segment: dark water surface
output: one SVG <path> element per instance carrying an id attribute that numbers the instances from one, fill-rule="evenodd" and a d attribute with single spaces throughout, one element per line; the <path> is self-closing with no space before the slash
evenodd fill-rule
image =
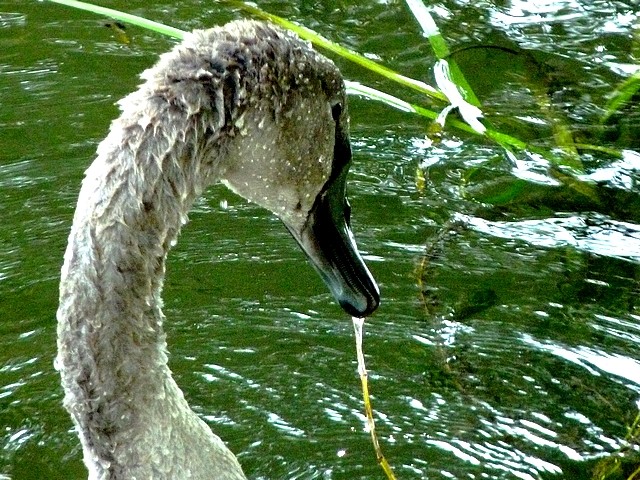
<path id="1" fill-rule="evenodd" d="M 554 146 L 548 108 L 576 129 L 578 141 L 629 149 L 621 160 L 595 153 L 583 156 L 587 175 L 599 181 L 597 201 L 556 183 L 542 158 L 518 153 L 509 161 L 500 147 L 477 137 L 447 129 L 440 144 L 428 145 L 424 120 L 360 98 L 351 98 L 352 136 L 355 156 L 349 185 L 355 237 L 381 287 L 383 304 L 366 323 L 365 347 L 378 429 L 385 453 L 400 479 L 485 479 L 590 478 L 597 462 L 628 445 L 625 436 L 637 413 L 640 394 L 640 309 L 639 305 L 640 206 L 637 108 L 629 107 L 605 129 L 596 126 L 608 92 L 634 69 L 640 45 L 633 37 L 640 7 L 632 1 L 458 1 L 432 3 L 436 20 L 497 128 L 541 146 Z M 261 479 L 353 479 L 384 478 L 373 456 L 363 414 L 350 319 L 343 314 L 277 219 L 216 185 L 200 201 L 170 258 L 164 296 L 172 368 L 190 403 L 238 455 L 249 477 Z M 82 174 L 117 111 L 114 102 L 137 86 L 137 75 L 173 44 L 171 40 L 130 27 L 127 46 L 97 17 L 52 4 L 23 0 L 0 0 L 0 473 L 14 479 L 86 479 L 79 444 L 61 404 L 62 393 L 53 366 L 59 269 Z M 300 22 L 407 75 L 431 82 L 432 52 L 402 1 L 257 2 L 262 8 Z M 189 0 L 182 2 L 111 1 L 102 3 L 186 29 L 216 25 L 242 15 L 228 6 Z M 421 103 L 425 100 L 337 58 L 346 77 Z"/>

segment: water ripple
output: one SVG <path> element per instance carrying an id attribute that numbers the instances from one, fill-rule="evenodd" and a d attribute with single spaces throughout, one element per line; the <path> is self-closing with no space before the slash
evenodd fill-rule
<path id="1" fill-rule="evenodd" d="M 628 380 L 632 384 L 626 384 L 626 386 L 640 393 L 640 361 L 628 357 L 623 355 L 609 353 L 602 350 L 591 347 L 581 346 L 571 348 L 567 348 L 556 342 L 548 340 L 544 342 L 538 341 L 528 334 L 522 334 L 521 339 L 524 343 L 580 366 L 587 370 L 592 375 L 599 376 L 603 373 L 608 373 Z"/>
<path id="2" fill-rule="evenodd" d="M 0 28 L 4 28 L 21 27 L 26 24 L 26 16 L 24 13 L 12 12 L 0 12 Z"/>
<path id="3" fill-rule="evenodd" d="M 628 321 L 605 315 L 599 314 L 595 314 L 594 317 L 599 322 L 592 324 L 593 328 L 607 333 L 608 335 L 640 345 L 640 323 L 640 318 L 634 315 L 630 315 L 635 321 Z"/>
<path id="4" fill-rule="evenodd" d="M 584 216 L 574 215 L 563 217 L 508 222 L 502 221 L 491 221 L 476 217 L 457 213 L 453 218 L 481 233 L 510 240 L 519 240 L 543 247 L 562 247 L 571 246 L 579 250 L 602 256 L 636 262 L 640 261 L 640 226 L 627 222 L 613 220 L 603 215 L 594 213 Z"/>

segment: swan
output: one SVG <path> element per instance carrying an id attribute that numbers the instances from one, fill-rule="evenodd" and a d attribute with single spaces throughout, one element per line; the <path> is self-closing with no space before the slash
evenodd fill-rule
<path id="1" fill-rule="evenodd" d="M 168 366 L 161 297 L 166 257 L 186 220 L 189 208 L 206 187 L 220 180 L 236 193 L 274 213 L 283 222 L 344 310 L 351 315 L 366 316 L 378 307 L 379 289 L 359 254 L 350 229 L 350 208 L 345 196 L 345 180 L 351 158 L 344 81 L 335 65 L 293 34 L 261 22 L 236 21 L 217 28 L 194 31 L 141 75 L 143 85 L 120 101 L 121 116 L 113 122 L 82 182 L 61 273 L 56 364 L 64 391 L 64 405 L 73 419 L 91 480 L 194 479 L 236 480 L 246 478 L 238 461 L 217 435 L 190 409 Z"/>

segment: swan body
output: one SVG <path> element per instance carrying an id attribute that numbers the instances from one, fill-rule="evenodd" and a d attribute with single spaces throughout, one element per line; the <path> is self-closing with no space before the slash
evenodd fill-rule
<path id="1" fill-rule="evenodd" d="M 344 85 L 336 66 L 294 35 L 260 22 L 238 21 L 214 29 L 194 32 L 142 75 L 142 86 L 120 102 L 121 116 L 114 121 L 83 181 L 62 269 L 58 315 L 58 355 L 56 360 L 65 393 L 64 404 L 74 420 L 91 480 L 194 479 L 238 480 L 246 478 L 235 456 L 187 404 L 168 367 L 161 298 L 166 259 L 193 202 L 207 186 L 219 180 L 244 197 L 276 213 L 296 239 L 347 313 L 363 316 L 373 312 L 379 301 L 378 289 L 358 253 L 349 226 L 349 208 L 345 198 L 345 177 L 350 160 Z"/>

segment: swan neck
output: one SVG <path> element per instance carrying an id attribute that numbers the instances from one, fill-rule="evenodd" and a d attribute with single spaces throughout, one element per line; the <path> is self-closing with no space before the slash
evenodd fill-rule
<path id="1" fill-rule="evenodd" d="M 132 478 L 132 472 L 137 472 L 137 478 L 148 478 L 159 462 L 172 463 L 171 455 L 188 457 L 194 454 L 175 445 L 188 445 L 206 460 L 197 459 L 198 465 L 211 461 L 207 468 L 221 464 L 242 478 L 237 461 L 223 444 L 189 408 L 168 367 L 161 298 L 167 253 L 176 239 L 193 200 L 205 183 L 201 176 L 202 170 L 190 164 L 195 155 L 189 129 L 182 129 L 183 136 L 173 135 L 171 125 L 159 124 L 144 128 L 139 118 L 129 119 L 125 115 L 112 126 L 110 134 L 98 149 L 98 157 L 87 171 L 80 194 L 62 270 L 58 316 L 58 355 L 56 363 L 60 371 L 65 392 L 65 405 L 73 417 L 83 445 L 85 462 L 96 478 Z M 190 122 L 180 118 L 183 126 Z"/>

